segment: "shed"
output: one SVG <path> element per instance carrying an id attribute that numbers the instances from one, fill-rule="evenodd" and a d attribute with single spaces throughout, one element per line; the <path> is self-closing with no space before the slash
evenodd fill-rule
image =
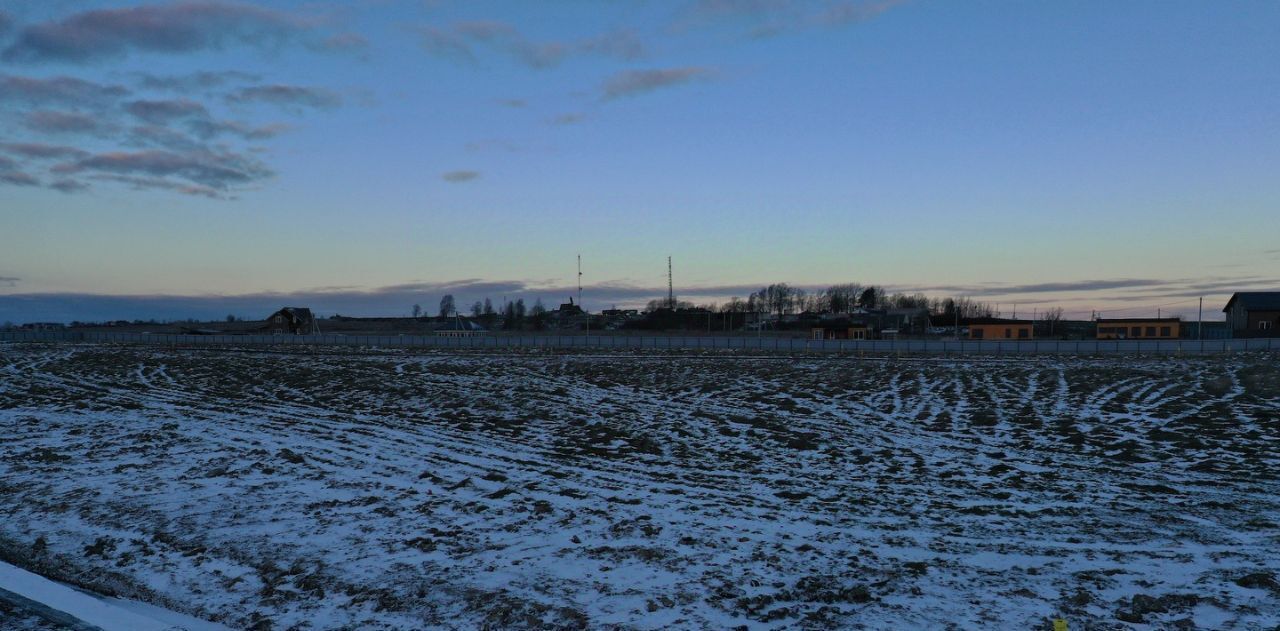
<path id="1" fill-rule="evenodd" d="M 472 337 L 487 334 L 488 330 L 478 323 L 472 320 L 464 319 L 459 317 L 450 320 L 434 330 L 437 337 Z"/>
<path id="2" fill-rule="evenodd" d="M 1117 318 L 1111 319 L 1099 318 L 1096 322 L 1096 338 L 1101 340 L 1108 339 L 1175 339 L 1181 337 L 1182 322 L 1180 318 Z"/>
<path id="3" fill-rule="evenodd" d="M 1005 340 L 1030 339 L 1034 337 L 1032 320 L 1024 320 L 997 318 L 972 318 L 965 320 L 961 319 L 961 326 L 968 326 L 968 339 L 981 340 Z"/>

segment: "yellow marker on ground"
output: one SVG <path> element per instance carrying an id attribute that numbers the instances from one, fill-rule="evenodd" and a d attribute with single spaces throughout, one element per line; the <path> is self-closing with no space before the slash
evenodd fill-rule
<path id="1" fill-rule="evenodd" d="M 1067 620 L 1060 618 L 1053 620 L 1053 631 L 1069 631 Z"/>

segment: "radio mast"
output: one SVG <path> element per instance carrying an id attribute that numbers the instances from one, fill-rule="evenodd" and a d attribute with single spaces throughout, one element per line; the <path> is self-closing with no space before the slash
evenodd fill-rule
<path id="1" fill-rule="evenodd" d="M 578 275 L 577 294 L 578 306 L 582 309 L 582 300 L 581 296 L 582 290 L 582 282 L 581 259 L 580 253 L 577 257 L 577 264 L 578 268 L 577 277 Z"/>

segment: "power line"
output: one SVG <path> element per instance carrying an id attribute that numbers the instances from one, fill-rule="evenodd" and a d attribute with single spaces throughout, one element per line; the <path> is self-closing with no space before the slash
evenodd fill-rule
<path id="1" fill-rule="evenodd" d="M 1110 309 L 1098 312 L 1100 318 L 1104 313 L 1113 315 L 1118 314 L 1123 314 L 1138 311 L 1148 311 L 1161 309 L 1165 307 L 1190 303 L 1195 302 L 1197 298 L 1193 298 L 1172 302 L 1153 305 L 1145 305 L 1119 309 Z"/>

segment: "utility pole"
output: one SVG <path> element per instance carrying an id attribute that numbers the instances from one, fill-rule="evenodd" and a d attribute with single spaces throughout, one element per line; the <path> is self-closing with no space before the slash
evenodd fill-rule
<path id="1" fill-rule="evenodd" d="M 668 258 L 668 276 L 669 286 L 668 307 L 674 311 L 676 307 L 673 288 L 672 261 L 670 255 Z"/>
<path id="2" fill-rule="evenodd" d="M 582 299 L 581 295 L 582 291 L 582 280 L 581 259 L 581 255 L 577 254 L 577 296 L 579 309 L 582 308 Z"/>
<path id="3" fill-rule="evenodd" d="M 1200 297 L 1199 300 L 1198 315 L 1197 332 L 1197 339 L 1202 341 L 1202 326 L 1203 304 L 1203 297 Z"/>

